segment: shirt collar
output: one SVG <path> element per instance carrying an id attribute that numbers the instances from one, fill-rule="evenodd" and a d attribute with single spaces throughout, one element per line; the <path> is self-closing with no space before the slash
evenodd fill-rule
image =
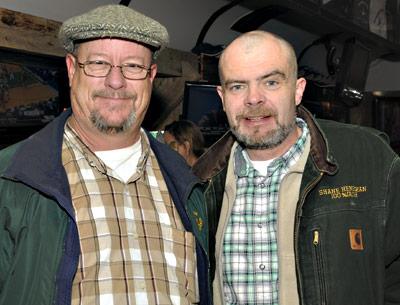
<path id="1" fill-rule="evenodd" d="M 64 136 L 72 145 L 74 150 L 79 153 L 87 160 L 88 164 L 97 168 L 97 170 L 107 175 L 113 176 L 113 170 L 106 165 L 82 140 L 76 132 L 67 121 L 65 128 Z M 150 145 L 149 140 L 146 134 L 142 128 L 140 131 L 140 138 L 142 150 L 141 155 L 138 162 L 136 174 L 135 176 L 140 176 L 144 172 L 146 163 L 150 152 Z"/>

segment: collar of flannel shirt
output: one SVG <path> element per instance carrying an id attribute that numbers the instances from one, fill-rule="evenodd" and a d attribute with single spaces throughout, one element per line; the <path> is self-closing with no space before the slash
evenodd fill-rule
<path id="1" fill-rule="evenodd" d="M 74 129 L 70 125 L 68 120 L 64 128 L 69 132 L 66 133 L 67 137 L 73 137 L 70 140 L 71 145 L 73 145 L 75 150 L 79 151 L 84 157 L 91 166 L 95 166 L 99 172 L 111 176 L 119 176 L 113 174 L 113 170 L 106 165 L 81 139 Z M 137 165 L 137 171 L 135 176 L 140 176 L 145 169 L 146 162 L 150 152 L 150 143 L 145 132 L 142 128 L 140 137 L 141 141 L 142 152 Z"/>

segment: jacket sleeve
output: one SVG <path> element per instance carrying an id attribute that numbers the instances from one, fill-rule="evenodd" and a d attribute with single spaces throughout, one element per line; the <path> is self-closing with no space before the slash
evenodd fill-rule
<path id="1" fill-rule="evenodd" d="M 14 244 L 13 240 L 12 235 L 9 229 L 10 219 L 10 214 L 8 210 L 4 205 L 4 200 L 0 199 L 0 297 L 9 272 L 13 255 L 14 248 Z"/>
<path id="2" fill-rule="evenodd" d="M 400 192 L 399 194 L 400 186 L 400 161 L 399 157 L 396 157 L 393 163 L 390 174 L 388 176 L 388 184 L 389 186 L 387 196 L 387 206 L 385 236 L 385 305 L 389 305 L 400 304 Z"/>

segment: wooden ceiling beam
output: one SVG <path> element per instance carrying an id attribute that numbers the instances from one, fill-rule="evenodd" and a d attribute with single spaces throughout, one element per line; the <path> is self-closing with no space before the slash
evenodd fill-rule
<path id="1" fill-rule="evenodd" d="M 40 55 L 60 56 L 64 56 L 65 53 L 58 40 L 57 36 L 61 23 L 56 21 L 43 18 L 6 9 L 0 7 L 0 47 L 24 52 L 42 54 Z"/>

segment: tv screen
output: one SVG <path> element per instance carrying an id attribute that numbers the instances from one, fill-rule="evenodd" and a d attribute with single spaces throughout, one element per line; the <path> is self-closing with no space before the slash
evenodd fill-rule
<path id="1" fill-rule="evenodd" d="M 209 145 L 213 143 L 229 129 L 227 119 L 224 111 L 223 110 L 222 103 L 216 89 L 217 85 L 203 82 L 186 82 L 185 85 L 183 107 L 182 119 L 190 120 L 199 126 L 205 138 L 206 145 Z"/>

